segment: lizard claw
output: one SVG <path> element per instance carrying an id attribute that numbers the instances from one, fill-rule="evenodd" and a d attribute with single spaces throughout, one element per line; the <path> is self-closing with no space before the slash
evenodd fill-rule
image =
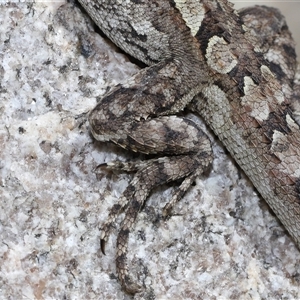
<path id="1" fill-rule="evenodd" d="M 103 255 L 106 255 L 105 250 L 105 243 L 106 243 L 105 239 L 100 239 L 100 245 L 101 251 Z"/>
<path id="2" fill-rule="evenodd" d="M 107 163 L 102 163 L 98 165 L 94 168 L 94 170 L 92 171 L 97 172 L 99 171 L 99 169 L 107 167 Z"/>

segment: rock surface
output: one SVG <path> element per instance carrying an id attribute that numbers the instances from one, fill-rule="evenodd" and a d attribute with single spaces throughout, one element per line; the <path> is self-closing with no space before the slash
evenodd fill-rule
<path id="1" fill-rule="evenodd" d="M 1 60 L 0 71 L 0 141 L 1 145 L 0 160 L 0 239 L 0 299 L 132 299 L 122 291 L 116 278 L 115 261 L 116 230 L 112 234 L 107 245 L 107 255 L 103 256 L 99 250 L 99 227 L 107 216 L 109 209 L 128 184 L 130 174 L 93 171 L 98 164 L 116 159 L 126 160 L 139 158 L 111 144 L 96 142 L 90 135 L 87 122 L 87 113 L 107 90 L 137 72 L 138 67 L 131 63 L 114 45 L 97 33 L 88 17 L 76 5 L 59 1 L 54 2 L 20 3 L 0 4 L 0 56 Z M 258 197 L 252 186 L 218 142 L 214 140 L 214 151 L 216 158 L 210 173 L 198 179 L 194 186 L 174 209 L 169 220 L 161 220 L 161 212 L 172 190 L 172 185 L 156 189 L 140 214 L 129 244 L 129 262 L 131 274 L 146 286 L 145 290 L 133 298 L 135 299 L 300 299 L 300 253 L 264 201 Z M 191 116 L 204 128 L 199 117 Z"/>

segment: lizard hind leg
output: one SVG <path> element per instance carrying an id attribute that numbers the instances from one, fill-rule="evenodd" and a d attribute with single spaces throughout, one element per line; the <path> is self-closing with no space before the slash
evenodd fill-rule
<path id="1" fill-rule="evenodd" d="M 134 129 L 130 134 L 130 149 L 148 154 L 148 153 L 160 155 L 164 157 L 135 162 L 126 162 L 114 161 L 102 164 L 96 168 L 103 167 L 137 173 L 117 203 L 112 207 L 107 220 L 102 228 L 101 241 L 101 250 L 105 255 L 105 245 L 116 218 L 125 208 L 134 196 L 134 192 L 144 196 L 138 199 L 142 204 L 146 198 L 154 187 L 168 182 L 186 178 L 193 175 L 193 180 L 186 179 L 172 198 L 172 205 L 168 205 L 168 210 L 181 198 L 196 176 L 202 173 L 205 168 L 211 163 L 212 157 L 212 152 L 209 138 L 200 130 L 194 122 L 188 119 L 174 116 L 162 116 L 135 124 Z"/>
<path id="2" fill-rule="evenodd" d="M 125 213 L 125 217 L 121 225 L 121 229 L 118 235 L 117 242 L 117 251 L 116 262 L 118 275 L 122 285 L 125 290 L 130 293 L 138 292 L 139 288 L 131 279 L 128 274 L 127 257 L 129 234 L 133 227 L 138 214 L 152 189 L 156 186 L 162 184 L 179 179 L 184 179 L 180 186 L 176 188 L 170 201 L 167 205 L 164 213 L 169 211 L 176 202 L 181 199 L 185 192 L 186 192 L 197 176 L 208 168 L 212 161 L 212 154 L 209 140 L 206 138 L 198 153 L 190 155 L 184 155 L 165 157 L 150 160 L 138 165 L 143 166 L 137 172 L 120 199 L 120 203 L 114 206 L 107 221 L 102 228 L 101 247 L 103 252 L 109 231 L 112 227 L 112 223 L 115 219 L 117 214 L 126 206 L 128 206 Z"/>

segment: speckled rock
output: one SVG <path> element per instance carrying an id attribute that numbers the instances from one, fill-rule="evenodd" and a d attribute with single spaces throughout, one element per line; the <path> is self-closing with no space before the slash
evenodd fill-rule
<path id="1" fill-rule="evenodd" d="M 100 143 L 91 138 L 86 120 L 88 112 L 108 89 L 135 73 L 139 69 L 107 40 L 97 33 L 88 17 L 75 5 L 61 2 L 48 2 L 0 4 L 0 96 L 0 144 L 0 200 L 0 299 L 132 299 L 122 291 L 116 277 L 115 258 L 116 230 L 112 234 L 107 245 L 107 255 L 103 256 L 99 250 L 99 227 L 107 216 L 109 209 L 128 184 L 131 175 L 102 171 L 95 174 L 94 169 L 98 164 L 116 159 L 137 159 L 137 156 L 108 143 Z M 198 179 L 194 186 L 174 209 L 170 218 L 166 220 L 161 219 L 161 211 L 173 189 L 171 185 L 156 189 L 141 212 L 129 242 L 129 262 L 131 275 L 144 284 L 145 289 L 142 293 L 135 295 L 134 299 L 300 299 L 300 252 L 264 202 L 255 192 L 252 186 L 219 144 L 214 140 L 215 161 L 210 173 Z M 190 116 L 203 127 L 199 117 Z"/>

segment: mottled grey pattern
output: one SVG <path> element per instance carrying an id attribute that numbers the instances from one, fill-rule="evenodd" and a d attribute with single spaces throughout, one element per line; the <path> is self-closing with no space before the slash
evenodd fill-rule
<path id="1" fill-rule="evenodd" d="M 260 7 L 244 10 L 238 15 L 226 0 L 189 0 L 185 2 L 173 0 L 158 1 L 134 0 L 121 1 L 79 0 L 97 24 L 119 47 L 150 66 L 142 70 L 124 84 L 116 87 L 100 101 L 91 113 L 89 118 L 92 132 L 95 138 L 101 141 L 112 141 L 125 148 L 135 151 L 160 156 L 145 162 L 134 164 L 111 163 L 107 166 L 137 172 L 118 203 L 113 206 L 108 219 L 102 228 L 101 245 L 103 253 L 109 232 L 118 214 L 127 207 L 125 218 L 122 223 L 117 242 L 117 268 L 120 281 L 127 292 L 134 293 L 140 288 L 129 278 L 126 262 L 128 236 L 138 213 L 151 190 L 157 185 L 179 179 L 183 180 L 166 208 L 165 213 L 180 199 L 196 177 L 210 166 L 212 158 L 209 140 L 193 122 L 174 115 L 186 108 L 199 113 L 223 143 L 274 211 L 296 242 L 300 247 L 300 131 L 291 111 L 290 100 L 299 101 L 299 78 L 296 74 L 296 58 L 293 42 L 284 20 L 277 10 Z"/>

